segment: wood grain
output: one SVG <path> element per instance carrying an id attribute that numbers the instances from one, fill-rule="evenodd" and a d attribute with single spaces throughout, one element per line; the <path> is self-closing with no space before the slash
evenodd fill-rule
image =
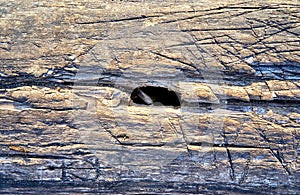
<path id="1" fill-rule="evenodd" d="M 299 194 L 300 176 L 299 166 L 300 96 L 299 27 L 300 7 L 298 2 L 277 0 L 249 2 L 237 1 L 104 1 L 0 1 L 0 167 L 0 193 L 32 193 L 36 192 L 55 193 L 178 193 L 221 194 L 262 193 L 262 190 L 272 193 Z M 130 97 L 135 88 L 146 86 L 162 87 L 177 92 L 181 107 L 163 106 L 158 101 L 150 105 L 135 104 Z"/>

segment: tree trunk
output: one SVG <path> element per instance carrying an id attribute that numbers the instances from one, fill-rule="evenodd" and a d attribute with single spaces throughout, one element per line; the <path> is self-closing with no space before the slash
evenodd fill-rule
<path id="1" fill-rule="evenodd" d="M 52 193 L 183 193 L 222 194 L 261 193 L 263 189 L 271 193 L 299 194 L 300 181 L 299 160 L 300 144 L 300 47 L 299 43 L 300 5 L 295 1 L 258 1 L 254 2 L 232 1 L 128 1 L 66 1 L 1 1 L 0 24 L 0 144 L 0 193 L 30 193 L 41 191 Z"/>

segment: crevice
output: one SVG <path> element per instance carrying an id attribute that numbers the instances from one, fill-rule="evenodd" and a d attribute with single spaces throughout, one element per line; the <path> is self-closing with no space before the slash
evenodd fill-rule
<path id="1" fill-rule="evenodd" d="M 276 99 L 265 101 L 267 100 L 255 100 L 251 99 L 249 100 L 251 101 L 247 102 L 240 100 L 231 99 L 227 99 L 227 101 L 226 105 L 230 106 L 231 105 L 247 106 L 251 106 L 253 107 L 258 105 L 262 106 L 263 105 L 268 105 L 276 107 L 276 106 L 280 106 L 284 104 L 285 107 L 295 107 L 300 106 L 300 100 L 282 100 Z"/>
<path id="2" fill-rule="evenodd" d="M 44 147 L 53 147 L 51 146 L 64 147 L 70 145 L 83 144 L 79 142 L 63 142 L 65 143 L 57 142 L 52 142 L 54 143 L 43 144 L 39 144 L 39 146 Z M 30 145 L 29 143 L 29 146 L 37 146 L 32 144 Z"/>
<path id="3" fill-rule="evenodd" d="M 291 32 L 287 30 L 291 29 L 296 28 L 291 26 L 283 27 L 279 27 L 275 25 L 272 25 L 258 19 L 252 18 L 247 18 L 247 20 L 252 21 L 254 21 L 261 24 L 264 24 L 263 27 L 269 26 L 267 27 L 271 28 L 275 28 L 278 30 L 269 34 L 266 34 L 260 38 L 259 39 L 257 35 L 258 40 L 254 43 L 250 45 L 252 46 L 257 45 L 257 44 L 262 42 L 262 41 L 275 35 L 283 32 Z M 249 24 L 251 27 L 252 32 L 254 32 L 252 26 Z"/>
<path id="4" fill-rule="evenodd" d="M 191 142 L 187 144 L 190 144 L 188 145 L 197 146 L 207 146 L 219 148 L 236 148 L 253 149 L 269 149 L 269 147 L 257 146 L 242 145 L 230 144 L 216 144 L 204 142 Z"/>
<path id="5" fill-rule="evenodd" d="M 265 141 L 269 144 L 268 148 L 273 156 L 275 157 L 284 169 L 288 175 L 291 175 L 291 173 L 287 166 L 285 161 L 284 160 L 282 154 L 278 151 L 280 150 L 273 151 L 275 150 L 271 148 L 270 144 L 271 142 L 261 130 L 257 129 L 258 133 L 263 139 Z"/>
<path id="6" fill-rule="evenodd" d="M 67 176 L 66 169 L 66 165 L 64 160 L 63 159 L 62 164 L 61 168 L 62 166 L 61 173 L 61 179 L 62 181 L 66 181 L 67 179 L 66 174 Z"/>
<path id="7" fill-rule="evenodd" d="M 63 155 L 46 154 L 39 154 L 28 152 L 29 153 L 25 152 L 27 153 L 21 152 L 15 152 L 3 153 L 4 152 L 0 153 L 0 157 L 15 157 L 28 158 L 32 158 L 49 159 L 75 159 L 72 157 L 70 157 L 66 155 L 62 156 Z"/>
<path id="8" fill-rule="evenodd" d="M 150 16 L 142 15 L 140 16 L 125 18 L 116 19 L 106 20 L 93 21 L 89 22 L 76 22 L 76 24 L 80 24 L 85 25 L 91 24 L 108 23 L 124 22 L 138 20 L 142 20 L 150 18 L 154 18 L 162 16 L 160 15 L 156 15 Z"/>
<path id="9" fill-rule="evenodd" d="M 276 150 L 276 153 L 271 147 L 270 150 L 273 156 L 279 161 L 281 165 L 284 169 L 288 175 L 291 175 L 291 171 L 289 170 L 287 165 L 283 157 L 283 155 L 278 151 L 280 150 Z"/>
<path id="10" fill-rule="evenodd" d="M 244 10 L 248 10 L 241 13 L 234 14 L 228 17 L 238 17 L 238 16 L 250 13 L 257 11 L 265 10 L 278 9 L 278 7 L 264 6 L 258 7 L 260 6 L 235 6 L 244 3 L 239 3 L 237 4 L 225 5 L 225 6 L 202 10 L 182 11 L 172 12 L 166 13 L 169 15 L 173 14 L 172 15 L 180 13 L 202 13 L 204 14 L 200 14 L 182 18 L 177 19 L 173 20 L 170 20 L 162 22 L 163 23 L 170 23 L 177 22 L 194 19 L 195 18 L 211 16 L 220 14 L 224 14 L 226 11 L 230 10 L 230 12 Z M 221 11 L 219 12 L 211 12 L 213 11 Z"/>
<path id="11" fill-rule="evenodd" d="M 154 51 L 150 52 L 156 55 L 160 56 L 173 61 L 178 62 L 184 65 L 191 67 L 197 71 L 199 74 L 200 72 L 200 71 L 195 65 L 188 63 L 187 63 L 176 58 L 173 58 L 163 54 L 156 52 L 152 52 Z"/>
<path id="12" fill-rule="evenodd" d="M 264 25 L 255 25 L 257 26 L 249 27 L 244 27 L 228 28 L 208 28 L 198 29 L 194 28 L 190 29 L 183 29 L 182 32 L 208 32 L 213 31 L 211 32 L 216 31 L 244 31 L 251 30 L 257 28 L 263 28 L 266 26 Z"/>
<path id="13" fill-rule="evenodd" d="M 215 12 L 203 14 L 195 15 L 183 18 L 173 19 L 175 20 L 170 20 L 162 22 L 161 23 L 161 24 L 165 24 L 177 22 L 188 20 L 191 20 L 196 18 L 200 18 L 204 16 L 211 16 L 215 15 L 224 14 L 224 12 L 222 11 L 220 12 Z M 220 9 L 215 10 L 218 11 L 220 11 Z M 211 11 L 213 10 L 208 10 Z"/>
<path id="14" fill-rule="evenodd" d="M 232 160 L 232 157 L 229 149 L 226 147 L 227 157 L 228 155 L 228 160 L 230 167 L 231 172 L 230 170 L 230 176 L 232 180 L 235 180 L 235 173 Z"/>

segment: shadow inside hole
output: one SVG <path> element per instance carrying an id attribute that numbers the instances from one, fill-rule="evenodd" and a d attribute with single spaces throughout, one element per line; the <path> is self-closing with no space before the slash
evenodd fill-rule
<path id="1" fill-rule="evenodd" d="M 179 97 L 177 93 L 168 89 L 169 88 L 150 86 L 144 86 L 146 87 L 141 87 L 135 88 L 131 94 L 131 99 L 134 103 L 138 104 L 151 105 L 158 105 L 169 106 L 180 107 L 180 101 Z"/>

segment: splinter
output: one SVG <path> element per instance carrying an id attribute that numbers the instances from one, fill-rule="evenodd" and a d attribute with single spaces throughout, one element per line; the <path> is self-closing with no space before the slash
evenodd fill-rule
<path id="1" fill-rule="evenodd" d="M 137 91 L 137 95 L 142 101 L 143 99 L 143 102 L 147 105 L 152 105 L 153 104 L 153 100 L 150 98 L 152 97 L 150 97 L 146 94 L 140 89 L 138 87 Z"/>

